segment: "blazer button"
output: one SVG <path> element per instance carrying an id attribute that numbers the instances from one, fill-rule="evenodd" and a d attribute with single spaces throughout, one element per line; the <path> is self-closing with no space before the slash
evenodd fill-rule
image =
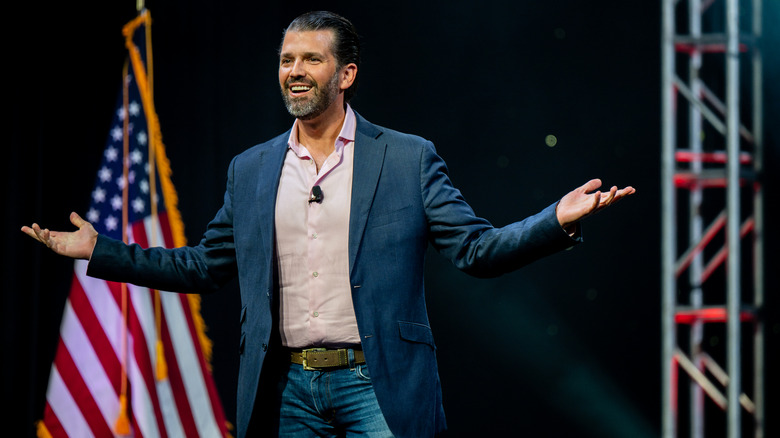
<path id="1" fill-rule="evenodd" d="M 267 344 L 263 343 L 262 345 L 262 349 L 264 352 L 267 351 L 267 347 L 268 348 Z"/>

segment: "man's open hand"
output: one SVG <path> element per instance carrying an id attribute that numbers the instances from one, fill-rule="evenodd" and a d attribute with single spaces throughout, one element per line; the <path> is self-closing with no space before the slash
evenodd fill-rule
<path id="1" fill-rule="evenodd" d="M 564 229 L 568 229 L 582 219 L 595 213 L 618 201 L 624 197 L 633 194 L 636 190 L 630 186 L 620 190 L 614 185 L 609 191 L 603 193 L 597 190 L 602 184 L 601 179 L 592 179 L 582 186 L 570 192 L 561 199 L 556 210 L 557 217 L 559 222 Z"/>
<path id="2" fill-rule="evenodd" d="M 79 230 L 72 232 L 65 232 L 51 231 L 47 229 L 41 229 L 39 225 L 35 222 L 31 227 L 25 226 L 21 227 L 21 231 L 42 243 L 58 254 L 73 258 L 88 260 L 91 256 L 92 252 L 97 241 L 98 234 L 92 225 L 74 212 L 70 216 L 70 220 Z"/>

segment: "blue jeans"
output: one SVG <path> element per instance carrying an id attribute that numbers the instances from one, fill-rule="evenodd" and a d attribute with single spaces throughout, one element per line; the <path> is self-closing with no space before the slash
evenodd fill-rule
<path id="1" fill-rule="evenodd" d="M 290 364 L 287 372 L 282 374 L 279 384 L 281 403 L 279 423 L 279 437 L 349 437 L 355 435 L 361 435 L 370 438 L 380 438 L 393 437 L 381 412 L 372 386 L 368 369 L 365 364 L 325 371 L 307 371 L 299 364 Z M 350 360 L 353 360 L 353 354 L 350 350 Z"/>

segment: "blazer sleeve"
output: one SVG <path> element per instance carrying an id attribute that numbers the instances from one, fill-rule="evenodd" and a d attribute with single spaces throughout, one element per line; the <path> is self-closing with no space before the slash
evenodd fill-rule
<path id="1" fill-rule="evenodd" d="M 191 293 L 201 293 L 215 291 L 237 275 L 237 269 L 233 223 L 232 194 L 235 158 L 229 167 L 227 188 L 224 198 L 224 204 L 210 223 L 199 244 L 193 247 L 184 247 L 172 249 L 157 247 L 143 249 L 139 244 L 126 244 L 120 241 L 103 236 L 99 236 L 88 265 L 87 275 L 105 280 L 129 283 L 160 290 Z"/>
<path id="2" fill-rule="evenodd" d="M 475 277 L 493 277 L 512 271 L 541 258 L 572 246 L 582 241 L 579 232 L 573 238 L 564 231 L 558 222 L 555 212 L 556 202 L 539 213 L 501 228 L 495 228 L 487 220 L 477 217 L 460 192 L 451 183 L 446 165 L 428 141 L 422 151 L 421 168 L 421 189 L 432 245 L 459 269 Z"/>

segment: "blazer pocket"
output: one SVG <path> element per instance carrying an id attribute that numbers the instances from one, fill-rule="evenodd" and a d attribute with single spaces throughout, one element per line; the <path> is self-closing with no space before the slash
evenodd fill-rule
<path id="1" fill-rule="evenodd" d="M 398 322 L 400 337 L 403 339 L 410 342 L 426 344 L 435 350 L 436 349 L 431 328 L 428 326 L 423 324 L 411 322 L 400 321 Z"/>
<path id="2" fill-rule="evenodd" d="M 243 326 L 246 320 L 247 307 L 246 305 L 242 307 L 240 317 L 241 335 L 239 345 L 239 355 L 243 354 L 245 347 L 246 333 L 243 328 Z"/>
<path id="3" fill-rule="evenodd" d="M 396 222 L 405 218 L 409 213 L 410 215 L 411 205 L 407 205 L 399 209 L 387 211 L 377 212 L 372 214 L 371 218 L 369 223 L 371 227 L 378 227 L 387 225 Z"/>

